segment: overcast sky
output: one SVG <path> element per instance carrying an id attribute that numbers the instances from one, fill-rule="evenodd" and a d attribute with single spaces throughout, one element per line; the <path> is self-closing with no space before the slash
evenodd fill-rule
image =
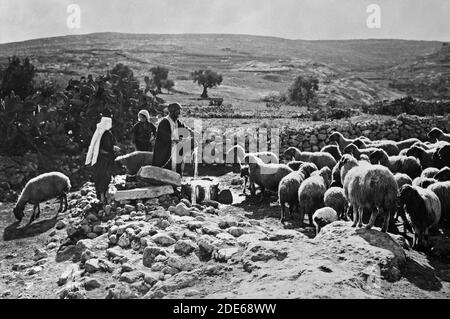
<path id="1" fill-rule="evenodd" d="M 305 39 L 309 40 L 322 39 L 399 38 L 405 39 L 450 41 L 450 0 L 0 0 L 0 43 L 20 41 L 30 39 L 78 33 L 79 34 L 109 31 L 131 33 L 227 33 L 275 36 L 293 39 Z M 381 29 L 369 29 L 365 23 L 369 15 L 366 11 L 368 4 L 378 4 L 381 9 Z M 74 3 L 81 7 L 81 28 L 75 30 L 67 28 L 67 6 Z"/>

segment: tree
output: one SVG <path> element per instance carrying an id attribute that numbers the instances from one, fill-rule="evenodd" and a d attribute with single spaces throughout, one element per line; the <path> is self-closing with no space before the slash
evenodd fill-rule
<path id="1" fill-rule="evenodd" d="M 2 97 L 9 96 L 12 91 L 23 100 L 29 95 L 33 94 L 34 88 L 34 77 L 36 73 L 36 69 L 31 63 L 29 58 L 27 56 L 22 62 L 19 57 L 15 56 L 9 58 L 9 62 L 7 68 L 2 71 L 1 77 L 0 96 Z"/>
<path id="2" fill-rule="evenodd" d="M 157 89 L 156 93 L 161 93 L 161 89 L 163 86 L 164 80 L 165 82 L 168 78 L 169 70 L 165 67 L 161 66 L 158 66 L 151 68 L 150 71 L 152 74 L 152 81 L 156 87 Z"/>
<path id="3" fill-rule="evenodd" d="M 162 81 L 162 87 L 168 91 L 169 94 L 170 92 L 175 85 L 175 82 L 174 81 L 170 79 L 165 79 L 167 80 Z"/>
<path id="4" fill-rule="evenodd" d="M 319 83 L 318 79 L 314 78 L 305 78 L 301 76 L 298 76 L 292 85 L 288 90 L 288 98 L 291 103 L 302 104 L 307 104 L 316 97 L 316 91 L 318 91 L 319 87 L 318 85 Z"/>
<path id="5" fill-rule="evenodd" d="M 193 79 L 194 83 L 198 83 L 198 85 L 203 86 L 203 91 L 201 95 L 202 98 L 208 98 L 207 89 L 209 88 L 213 88 L 220 85 L 221 84 L 223 80 L 222 75 L 219 74 L 211 70 L 198 70 L 191 73 L 191 78 Z"/>

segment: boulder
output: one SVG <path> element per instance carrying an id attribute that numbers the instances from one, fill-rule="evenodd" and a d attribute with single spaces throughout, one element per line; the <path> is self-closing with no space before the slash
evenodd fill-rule
<path id="1" fill-rule="evenodd" d="M 223 204 L 229 205 L 233 204 L 233 198 L 232 193 L 229 189 L 225 189 L 221 191 L 220 190 L 218 197 L 218 202 L 222 203 Z"/>
<path id="2" fill-rule="evenodd" d="M 153 166 L 143 166 L 137 174 L 138 178 L 152 185 L 169 185 L 177 187 L 181 187 L 181 176 L 177 173 L 170 170 L 165 169 Z"/>
<path id="3" fill-rule="evenodd" d="M 164 195 L 169 195 L 174 193 L 174 190 L 172 186 L 152 186 L 145 188 L 139 188 L 128 190 L 116 191 L 113 198 L 117 201 L 127 200 L 144 199 L 155 198 L 160 197 Z"/>

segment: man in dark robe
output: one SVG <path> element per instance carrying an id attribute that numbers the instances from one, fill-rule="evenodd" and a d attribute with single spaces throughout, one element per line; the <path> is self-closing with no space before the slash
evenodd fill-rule
<path id="1" fill-rule="evenodd" d="M 188 131 L 191 136 L 193 135 L 193 130 L 189 128 L 184 124 L 178 120 L 181 112 L 181 105 L 177 103 L 175 103 L 168 105 L 169 115 L 161 120 L 157 129 L 153 160 L 153 166 L 159 167 L 175 171 L 181 175 L 181 164 L 178 155 L 172 156 L 176 153 L 176 145 L 180 140 L 181 130 L 178 134 L 178 128 L 182 128 Z"/>

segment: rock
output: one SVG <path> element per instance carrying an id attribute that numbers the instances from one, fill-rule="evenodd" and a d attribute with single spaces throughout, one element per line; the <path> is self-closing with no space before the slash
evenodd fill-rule
<path id="1" fill-rule="evenodd" d="M 159 281 L 159 279 L 158 274 L 154 273 L 144 273 L 144 282 L 145 282 L 151 286 L 152 286 Z"/>
<path id="2" fill-rule="evenodd" d="M 192 205 L 189 200 L 188 200 L 184 198 L 179 201 L 185 205 L 187 206 L 185 207 L 191 208 L 192 206 Z"/>
<path id="3" fill-rule="evenodd" d="M 126 272 L 130 272 L 134 270 L 135 268 L 129 264 L 128 263 L 124 263 L 123 265 L 122 263 L 121 270 L 122 273 Z"/>
<path id="4" fill-rule="evenodd" d="M 273 241 L 279 241 L 297 238 L 307 238 L 307 236 L 299 232 L 294 230 L 285 229 L 283 230 L 279 230 L 273 233 L 268 236 L 268 240 Z"/>
<path id="5" fill-rule="evenodd" d="M 34 266 L 36 267 L 31 267 L 28 271 L 28 275 L 33 275 L 38 273 L 42 271 L 43 269 L 43 267 L 39 266 Z"/>
<path id="6" fill-rule="evenodd" d="M 208 207 L 212 207 L 216 209 L 220 208 L 219 207 L 219 202 L 212 200 L 205 200 L 204 199 L 203 204 Z"/>
<path id="7" fill-rule="evenodd" d="M 89 259 L 84 265 L 85 270 L 90 273 L 94 273 L 100 270 L 99 259 L 95 258 L 91 259 Z"/>
<path id="8" fill-rule="evenodd" d="M 43 259 L 48 257 L 48 253 L 45 250 L 41 249 L 35 249 L 34 254 L 33 260 L 36 261 Z"/>
<path id="9" fill-rule="evenodd" d="M 199 247 L 192 241 L 190 240 L 179 240 L 175 245 L 175 253 L 176 253 L 182 256 L 186 256 L 190 254 L 196 249 Z"/>
<path id="10" fill-rule="evenodd" d="M 189 216 L 190 214 L 190 210 L 184 203 L 180 203 L 175 207 L 172 206 L 168 208 L 169 212 L 177 215 L 178 216 Z"/>
<path id="11" fill-rule="evenodd" d="M 185 297 L 191 297 L 200 295 L 200 292 L 198 290 L 194 289 L 188 289 L 187 291 L 186 289 L 185 295 L 184 293 Z"/>
<path id="12" fill-rule="evenodd" d="M 224 204 L 229 205 L 233 204 L 233 198 L 232 193 L 229 189 L 225 189 L 225 190 L 220 191 L 218 195 L 218 202 Z"/>
<path id="13" fill-rule="evenodd" d="M 234 227 L 238 225 L 238 223 L 237 221 L 230 218 L 226 218 L 228 219 L 220 220 L 219 223 L 220 224 L 218 224 L 221 229 L 225 229 L 230 227 Z"/>
<path id="14" fill-rule="evenodd" d="M 167 251 L 159 247 L 147 247 L 144 249 L 143 256 L 143 265 L 146 267 L 152 267 L 153 263 L 155 262 L 155 258 L 159 255 L 167 255 Z"/>
<path id="15" fill-rule="evenodd" d="M 134 283 L 137 281 L 138 281 L 144 277 L 144 274 L 140 271 L 134 270 L 136 271 L 126 272 L 121 274 L 120 276 L 120 280 L 130 284 Z"/>
<path id="16" fill-rule="evenodd" d="M 62 288 L 56 292 L 56 293 L 60 299 L 76 299 L 72 297 L 76 296 L 73 294 L 81 291 L 80 290 L 82 289 L 82 284 L 78 282 L 76 283 L 72 283 Z"/>
<path id="17" fill-rule="evenodd" d="M 232 227 L 227 230 L 229 234 L 230 234 L 235 237 L 239 237 L 244 234 L 246 234 L 246 231 L 242 228 L 236 227 Z"/>
<path id="18" fill-rule="evenodd" d="M 114 247 L 106 250 L 107 256 L 112 259 L 117 258 L 122 258 L 124 257 L 124 253 L 122 249 L 119 247 Z"/>
<path id="19" fill-rule="evenodd" d="M 152 235 L 152 240 L 157 244 L 161 246 L 170 246 L 176 243 L 176 242 L 173 238 L 166 234 L 162 233 L 159 233 L 153 236 Z"/>
<path id="20" fill-rule="evenodd" d="M 84 251 L 88 249 L 92 251 L 93 252 L 106 250 L 109 246 L 109 241 L 108 234 L 104 234 L 100 236 L 99 236 L 94 239 L 89 239 L 79 240 L 76 245 L 75 248 L 75 254 L 77 258 L 75 259 L 79 259 Z"/>
<path id="21" fill-rule="evenodd" d="M 197 282 L 199 278 L 197 273 L 181 273 L 177 275 L 169 278 L 163 282 L 159 282 L 154 286 L 152 288 L 144 297 L 145 299 L 152 298 L 160 298 L 164 297 L 167 293 L 178 290 L 194 286 Z"/>
<path id="22" fill-rule="evenodd" d="M 368 265 L 376 266 L 380 267 L 381 274 L 387 281 L 396 281 L 400 279 L 401 275 L 400 268 L 406 263 L 406 255 L 402 247 L 391 238 L 389 234 L 383 233 L 375 229 L 367 230 L 364 228 L 355 228 L 349 227 L 349 222 L 338 221 L 323 227 L 319 235 L 313 240 L 321 245 L 325 251 L 324 254 L 332 254 L 341 253 L 347 251 L 344 258 L 347 258 L 348 262 L 352 262 L 354 267 L 360 266 L 361 270 L 366 269 Z M 358 253 L 350 253 L 350 251 L 355 251 Z"/>
<path id="23" fill-rule="evenodd" d="M 215 236 L 219 239 L 227 242 L 228 241 L 234 241 L 235 239 L 235 237 L 228 233 L 219 233 L 219 234 Z"/>
<path id="24" fill-rule="evenodd" d="M 169 185 L 177 187 L 181 187 L 181 175 L 173 171 L 153 166 L 144 166 L 137 172 L 138 179 L 142 180 L 150 184 L 155 185 Z"/>
<path id="25" fill-rule="evenodd" d="M 144 199 L 160 197 L 169 194 L 173 194 L 174 190 L 172 186 L 152 186 L 145 188 L 139 188 L 130 190 L 126 190 L 118 191 L 114 194 L 114 198 L 116 201 L 127 200 Z"/>
<path id="26" fill-rule="evenodd" d="M 49 250 L 52 250 L 56 248 L 58 245 L 54 242 L 52 242 L 50 243 L 45 247 Z"/>
<path id="27" fill-rule="evenodd" d="M 137 299 L 138 297 L 135 293 L 125 286 L 120 286 L 122 287 L 112 288 L 114 289 L 109 289 L 105 299 Z"/>
<path id="28" fill-rule="evenodd" d="M 119 246 L 123 248 L 126 248 L 130 246 L 130 242 L 129 235 L 126 233 L 125 233 L 120 236 L 118 243 Z"/>
<path id="29" fill-rule="evenodd" d="M 60 220 L 56 223 L 55 228 L 59 230 L 60 230 L 66 227 L 67 225 L 65 221 L 61 220 Z"/>
<path id="30" fill-rule="evenodd" d="M 100 282 L 97 279 L 93 278 L 88 278 L 90 277 L 86 278 L 83 284 L 84 288 L 89 291 L 96 289 L 100 287 L 102 287 L 101 286 Z"/>
<path id="31" fill-rule="evenodd" d="M 67 266 L 63 273 L 60 276 L 57 282 L 58 286 L 61 286 L 67 283 L 74 273 L 79 270 L 78 266 L 75 264 L 69 264 L 71 265 Z"/>
<path id="32" fill-rule="evenodd" d="M 265 262 L 271 259 L 275 259 L 281 261 L 285 259 L 288 254 L 285 249 L 279 247 L 278 243 L 270 242 L 265 242 L 264 241 L 260 242 L 250 243 L 243 255 L 243 260 L 249 260 L 252 262 L 265 261 Z"/>
<path id="33" fill-rule="evenodd" d="M 189 230 L 194 231 L 197 229 L 199 229 L 203 227 L 203 222 L 197 221 L 192 221 L 188 223 L 187 226 Z"/>
<path id="34" fill-rule="evenodd" d="M 216 226 L 208 225 L 203 225 L 202 227 L 202 231 L 204 234 L 211 235 L 215 236 L 221 232 L 221 229 Z"/>
<path id="35" fill-rule="evenodd" d="M 23 263 L 19 263 L 13 264 L 12 269 L 12 270 L 17 271 L 25 270 L 26 269 L 30 268 L 34 266 L 34 262 L 21 262 Z"/>
<path id="36" fill-rule="evenodd" d="M 232 256 L 239 252 L 239 249 L 237 248 L 224 248 L 226 249 L 221 249 L 216 252 L 213 257 L 216 260 L 221 262 L 225 262 L 232 258 Z"/>

